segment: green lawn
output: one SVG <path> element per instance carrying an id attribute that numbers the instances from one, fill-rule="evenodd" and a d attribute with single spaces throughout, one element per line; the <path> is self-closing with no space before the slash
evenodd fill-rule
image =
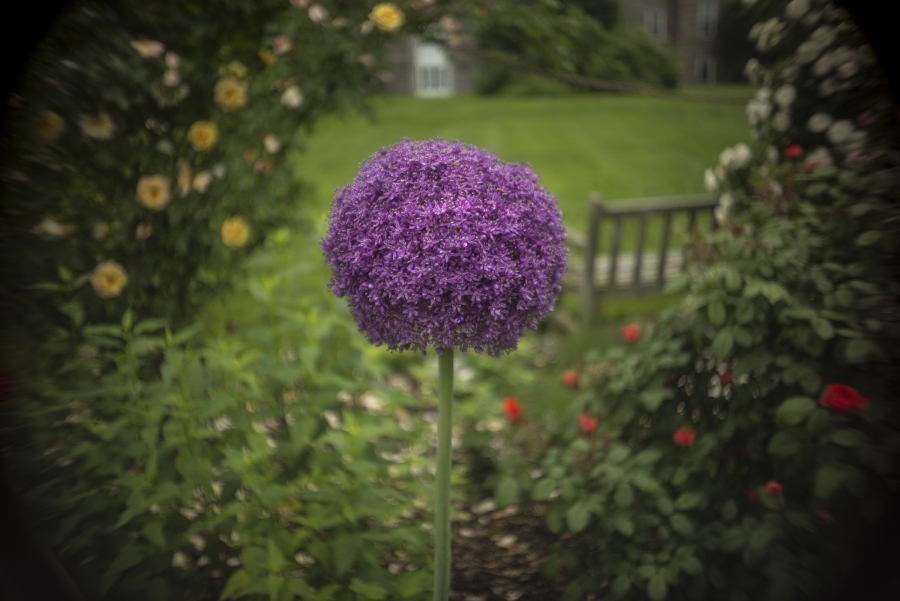
<path id="1" fill-rule="evenodd" d="M 373 122 L 358 114 L 326 118 L 311 136 L 300 134 L 307 152 L 292 157 L 298 176 L 315 184 L 323 218 L 336 189 L 352 181 L 361 163 L 383 146 L 391 145 L 404 137 L 421 140 L 436 137 L 473 144 L 495 152 L 502 160 L 527 162 L 539 176 L 542 184 L 556 196 L 568 227 L 582 231 L 588 194 L 596 190 L 609 199 L 703 193 L 702 170 L 715 164 L 723 147 L 750 140 L 743 106 L 621 95 L 580 94 L 548 97 L 489 97 L 463 96 L 441 99 L 420 99 L 409 97 L 381 97 L 375 101 L 376 116 Z M 738 97 L 752 96 L 751 88 L 730 86 L 721 88 L 704 87 L 684 91 Z"/>

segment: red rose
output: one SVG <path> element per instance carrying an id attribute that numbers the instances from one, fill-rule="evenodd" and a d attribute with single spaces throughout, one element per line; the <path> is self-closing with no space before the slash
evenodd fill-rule
<path id="1" fill-rule="evenodd" d="M 673 434 L 673 440 L 676 445 L 680 447 L 685 448 L 692 446 L 695 440 L 696 434 L 694 430 L 687 428 L 680 428 Z"/>
<path id="2" fill-rule="evenodd" d="M 597 423 L 597 419 L 586 414 L 580 414 L 577 418 L 578 424 L 583 433 L 588 434 L 592 433 L 596 429 Z"/>
<path id="3" fill-rule="evenodd" d="M 755 490 L 751 490 L 747 492 L 747 497 L 748 501 L 753 502 L 755 502 L 757 498 L 757 495 Z"/>
<path id="4" fill-rule="evenodd" d="M 724 387 L 729 385 L 733 383 L 733 378 L 730 372 L 726 372 L 720 376 L 720 385 Z"/>
<path id="5" fill-rule="evenodd" d="M 767 483 L 765 489 L 767 494 L 773 497 L 782 494 L 783 490 L 783 486 L 776 481 L 772 480 Z"/>
<path id="6" fill-rule="evenodd" d="M 570 387 L 575 387 L 578 382 L 578 373 L 574 370 L 569 370 L 563 375 L 562 380 L 563 384 Z"/>
<path id="7" fill-rule="evenodd" d="M 623 338 L 625 342 L 630 343 L 634 343 L 639 339 L 640 335 L 640 327 L 635 324 L 631 324 L 624 327 L 622 331 Z"/>
<path id="8" fill-rule="evenodd" d="M 817 511 L 815 514 L 815 519 L 820 523 L 826 525 L 830 525 L 833 521 L 833 516 L 829 512 L 825 511 Z"/>
<path id="9" fill-rule="evenodd" d="M 791 160 L 795 160 L 800 158 L 803 154 L 803 148 L 799 144 L 795 144 L 789 146 L 784 149 L 783 153 L 785 158 Z"/>
<path id="10" fill-rule="evenodd" d="M 17 383 L 11 372 L 4 368 L 0 367 L 0 403 L 7 401 L 13 396 L 17 388 Z"/>
<path id="11" fill-rule="evenodd" d="M 858 391 L 850 387 L 838 384 L 830 384 L 821 397 L 821 405 L 831 410 L 836 413 L 846 415 L 857 415 L 860 411 L 868 406 L 869 401 L 861 396 Z"/>
<path id="12" fill-rule="evenodd" d="M 514 423 L 520 419 L 522 415 L 522 409 L 519 403 L 515 398 L 509 397 L 504 400 L 504 413 L 509 420 Z"/>

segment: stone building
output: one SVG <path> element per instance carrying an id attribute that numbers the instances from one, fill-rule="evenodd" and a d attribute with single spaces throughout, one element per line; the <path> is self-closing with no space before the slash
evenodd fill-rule
<path id="1" fill-rule="evenodd" d="M 719 10 L 722 3 L 736 0 L 621 0 L 621 14 L 623 19 L 639 25 L 660 43 L 670 46 L 676 53 L 679 68 L 680 82 L 686 84 L 713 84 L 717 82 L 716 73 L 715 44 L 718 26 Z"/>
<path id="2" fill-rule="evenodd" d="M 717 80 L 715 50 L 720 3 L 734 0 L 621 0 L 621 20 L 639 25 L 660 43 L 673 49 L 677 56 L 680 82 L 686 84 L 715 84 Z M 388 91 L 394 94 L 427 97 L 441 97 L 474 92 L 473 80 L 477 66 L 472 59 L 459 53 L 449 53 L 440 46 L 423 42 L 415 37 L 405 37 L 389 49 L 389 62 L 392 66 L 387 84 Z"/>

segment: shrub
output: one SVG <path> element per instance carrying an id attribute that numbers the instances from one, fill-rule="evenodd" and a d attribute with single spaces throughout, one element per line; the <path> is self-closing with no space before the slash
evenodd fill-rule
<path id="1" fill-rule="evenodd" d="M 832 5 L 822 5 L 810 20 L 768 23 L 771 67 L 752 65 L 765 85 L 747 107 L 757 144 L 725 149 L 716 168 L 706 174 L 712 190 L 720 192 L 719 230 L 693 240 L 688 270 L 672 282 L 668 291 L 687 293 L 683 304 L 662 314 L 656 324 L 644 325 L 637 343 L 611 349 L 585 367 L 582 382 L 590 391 L 576 399 L 563 429 L 547 433 L 548 448 L 523 449 L 525 461 L 503 464 L 495 495 L 510 503 L 509 490 L 546 506 L 547 522 L 552 531 L 577 533 L 575 547 L 547 565 L 548 576 L 565 567 L 573 578 L 565 598 L 575 599 L 588 592 L 629 599 L 810 599 L 834 587 L 846 575 L 867 528 L 897 484 L 896 456 L 900 448 L 896 394 L 900 321 L 898 274 L 898 142 L 896 116 L 886 108 L 887 93 L 856 32 Z M 584 414 L 599 421 L 590 434 L 578 426 Z M 826 56 L 829 69 L 815 65 Z"/>

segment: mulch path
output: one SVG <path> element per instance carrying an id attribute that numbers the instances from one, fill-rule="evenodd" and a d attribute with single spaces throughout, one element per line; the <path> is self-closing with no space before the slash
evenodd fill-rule
<path id="1" fill-rule="evenodd" d="M 451 601 L 554 601 L 560 599 L 566 583 L 562 573 L 550 582 L 541 575 L 541 570 L 550 552 L 551 545 L 568 537 L 555 535 L 548 530 L 540 507 L 526 507 L 520 510 L 513 506 L 494 512 L 491 502 L 487 501 L 461 512 L 459 521 L 453 523 L 451 583 Z"/>

